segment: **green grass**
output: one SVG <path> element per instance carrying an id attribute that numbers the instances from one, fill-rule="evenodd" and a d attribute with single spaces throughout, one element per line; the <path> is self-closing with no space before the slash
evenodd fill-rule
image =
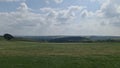
<path id="1" fill-rule="evenodd" d="M 42 43 L 36 42 L 18 41 L 10 41 L 0 40 L 0 68 L 119 68 L 120 66 L 120 43 Z"/>

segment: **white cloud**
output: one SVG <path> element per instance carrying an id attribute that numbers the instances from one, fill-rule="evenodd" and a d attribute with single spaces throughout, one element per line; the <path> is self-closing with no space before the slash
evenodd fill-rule
<path id="1" fill-rule="evenodd" d="M 2 13 L 0 13 L 0 29 L 1 33 L 12 33 L 18 35 L 44 35 L 64 33 L 68 27 L 68 25 L 72 23 L 73 23 L 73 20 L 76 16 L 75 17 L 76 13 L 74 12 L 79 11 L 81 11 L 83 8 L 79 6 L 70 6 L 69 8 L 65 9 L 61 9 L 45 8 L 41 8 L 41 11 L 43 11 L 43 13 L 34 13 L 31 11 L 30 10 L 26 4 L 27 3 L 22 3 L 21 2 L 20 7 L 17 8 L 17 11 L 6 13 L 8 12 Z M 66 25 L 67 27 L 65 27 Z M 59 30 L 56 30 L 57 29 Z"/>
<path id="2" fill-rule="evenodd" d="M 20 12 L 28 12 L 32 9 L 28 8 L 29 7 L 25 4 L 27 3 L 24 3 L 24 2 L 19 5 L 21 6 L 16 9 Z"/>
<path id="3" fill-rule="evenodd" d="M 40 13 L 35 13 L 30 10 L 33 10 L 29 8 L 26 4 L 27 3 L 22 3 L 21 2 L 20 7 L 17 8 L 17 11 L 11 12 L 4 12 L 6 13 L 0 12 L 0 30 L 1 34 L 7 33 L 11 33 L 17 35 L 82 35 L 80 34 L 87 35 L 120 35 L 119 27 L 120 25 L 119 6 L 120 5 L 115 2 L 111 2 L 113 3 L 104 2 L 106 3 L 102 4 L 101 8 L 94 13 L 95 12 L 89 11 L 88 11 L 86 7 L 80 6 L 70 6 L 67 8 L 66 9 L 52 8 L 45 7 L 40 9 Z M 114 10 L 112 11 L 108 11 L 108 9 L 110 10 Z M 114 15 L 114 14 L 118 14 L 119 15 Z M 104 7 L 103 9 L 103 5 L 105 5 Z"/>
<path id="4" fill-rule="evenodd" d="M 76 14 L 75 12 L 78 11 L 82 11 L 80 10 L 84 9 L 84 7 L 78 6 L 71 6 L 66 9 L 58 9 L 46 8 L 42 8 L 41 10 L 46 13 L 48 18 L 46 18 L 51 20 L 52 20 L 53 18 L 55 24 L 66 23 L 68 23 L 69 20 L 69 24 L 71 20 L 75 18 Z M 51 19 L 51 18 L 52 18 L 52 19 Z"/>
<path id="5" fill-rule="evenodd" d="M 105 21 L 109 21 L 109 25 L 118 26 L 119 26 L 120 22 L 119 18 L 120 19 L 119 5 L 120 6 L 119 4 L 120 2 L 119 0 L 107 0 L 106 2 L 102 4 L 100 10 L 97 11 L 98 16 L 100 16 L 105 19 L 107 20 Z"/>

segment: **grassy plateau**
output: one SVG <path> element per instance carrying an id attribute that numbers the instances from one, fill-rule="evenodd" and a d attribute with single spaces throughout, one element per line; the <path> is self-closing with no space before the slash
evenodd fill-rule
<path id="1" fill-rule="evenodd" d="M 120 43 L 41 43 L 37 42 L 21 41 L 10 41 L 0 40 L 0 68 L 120 68 Z"/>

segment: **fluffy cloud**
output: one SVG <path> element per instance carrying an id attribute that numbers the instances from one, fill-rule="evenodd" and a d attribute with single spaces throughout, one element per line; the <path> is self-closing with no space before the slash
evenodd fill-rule
<path id="1" fill-rule="evenodd" d="M 42 24 L 44 20 L 42 17 L 44 17 L 40 14 L 36 14 L 31 12 L 30 11 L 26 4 L 24 3 L 22 3 L 16 12 L 14 12 L 6 13 L 8 12 L 4 13 L 0 13 L 0 25 L 1 23 L 0 27 L 1 25 L 0 29 L 1 33 L 2 31 L 5 32 L 17 34 L 20 35 L 18 34 L 23 35 L 21 34 L 25 35 L 22 33 L 26 32 L 25 36 L 26 35 L 28 34 L 29 36 L 29 32 L 33 32 L 36 27 L 37 26 Z M 43 26 L 38 26 L 41 27 Z"/>
<path id="2" fill-rule="evenodd" d="M 100 5 L 101 5 L 99 10 L 96 10 L 96 12 L 93 12 L 89 10 L 89 11 L 86 9 L 81 12 L 81 16 L 83 20 L 83 21 L 85 24 L 82 23 L 83 26 L 85 27 L 84 30 L 94 34 L 97 33 L 101 35 L 103 34 L 104 35 L 110 35 L 108 34 L 113 35 L 120 35 L 120 29 L 119 31 L 120 27 L 120 4 L 119 6 L 120 1 L 118 0 L 91 0 L 91 2 L 95 2 L 95 1 L 100 3 Z M 85 28 L 90 28 L 90 30 L 88 29 Z"/>
<path id="3" fill-rule="evenodd" d="M 40 9 L 44 12 L 45 12 L 45 13 L 47 16 L 48 21 L 49 19 L 52 20 L 54 20 L 54 23 L 58 24 L 65 23 L 69 23 L 67 22 L 71 23 L 69 22 L 76 17 L 75 12 L 76 11 L 82 11 L 80 10 L 84 9 L 84 7 L 78 6 L 72 6 L 68 7 L 68 9 L 59 9 L 45 8 Z M 52 18 L 53 19 L 51 19 L 51 18 Z"/>
<path id="4" fill-rule="evenodd" d="M 101 2 L 101 6 L 99 10 L 96 10 L 96 13 L 89 10 L 88 12 L 87 7 L 79 6 L 70 6 L 67 8 L 62 9 L 60 8 L 49 8 L 47 7 L 41 8 L 39 13 L 35 13 L 31 11 L 33 10 L 29 8 L 26 4 L 27 3 L 22 3 L 21 2 L 20 7 L 18 7 L 16 11 L 12 12 L 0 12 L 0 30 L 1 34 L 7 33 L 11 33 L 17 35 L 82 35 L 80 34 L 85 35 L 120 35 L 119 27 L 120 25 L 120 7 L 118 2 L 119 2 L 118 0 L 114 1 L 113 0 L 111 1 L 108 0 L 102 3 Z"/>
<path id="5" fill-rule="evenodd" d="M 119 21 L 120 17 L 120 10 L 119 12 L 120 4 L 119 6 L 120 1 L 118 0 L 106 0 L 106 2 L 104 2 L 101 6 L 100 10 L 97 11 L 98 17 L 100 16 L 101 17 L 105 19 L 106 19 L 106 23 L 110 22 L 109 23 L 108 25 L 119 26 L 120 24 L 120 19 Z"/>
<path id="6" fill-rule="evenodd" d="M 73 21 L 73 20 L 76 16 L 75 17 L 76 13 L 74 12 L 80 11 L 84 8 L 83 7 L 77 6 L 71 6 L 66 9 L 61 9 L 45 8 L 41 8 L 42 13 L 33 13 L 30 8 L 29 9 L 27 5 L 25 4 L 27 3 L 22 3 L 21 2 L 20 7 L 17 8 L 17 11 L 13 12 L 8 12 L 10 13 L 4 12 L 6 13 L 0 13 L 0 31 L 3 31 L 3 33 L 13 33 L 17 35 L 40 35 L 55 34 L 64 33 L 64 30 L 65 32 L 67 27 L 68 29 L 68 25 L 74 22 Z M 61 29 L 62 28 L 64 29 Z M 57 29 L 59 30 L 56 30 Z"/>

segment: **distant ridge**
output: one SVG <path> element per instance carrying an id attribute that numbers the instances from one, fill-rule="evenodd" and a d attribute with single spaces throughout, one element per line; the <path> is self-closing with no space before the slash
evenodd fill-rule
<path id="1" fill-rule="evenodd" d="M 120 36 L 21 36 L 17 37 L 20 38 L 34 41 L 43 42 L 88 42 L 101 41 L 120 41 Z"/>
<path id="2" fill-rule="evenodd" d="M 78 42 L 85 41 L 89 41 L 89 39 L 84 37 L 71 36 L 67 37 L 57 38 L 50 40 L 50 42 Z"/>

